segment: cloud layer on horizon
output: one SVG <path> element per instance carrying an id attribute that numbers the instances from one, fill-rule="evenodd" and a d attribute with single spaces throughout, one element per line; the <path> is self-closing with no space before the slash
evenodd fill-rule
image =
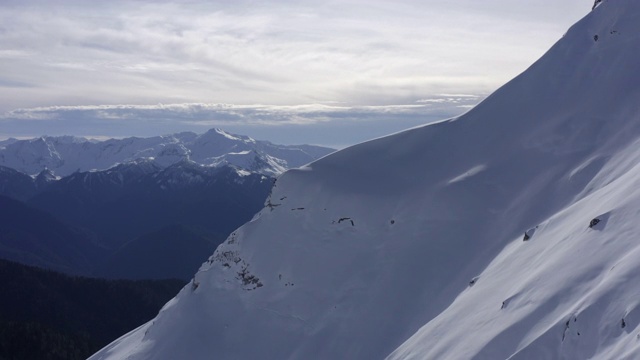
<path id="1" fill-rule="evenodd" d="M 113 1 L 109 2 L 5 0 L 0 6 L 0 63 L 4 71 L 0 77 L 0 111 L 39 106 L 131 103 L 138 104 L 200 102 L 246 104 L 259 103 L 284 105 L 337 101 L 358 105 L 376 105 L 410 103 L 420 98 L 443 92 L 487 93 L 523 70 L 566 30 L 556 21 L 563 16 L 576 18 L 572 4 L 583 1 L 577 0 L 539 5 L 539 1 L 522 1 L 517 4 L 504 0 L 430 2 L 412 1 L 329 1 L 320 6 L 317 2 L 280 0 L 264 3 L 249 1 Z"/>
<path id="2" fill-rule="evenodd" d="M 143 105 L 100 105 L 54 106 L 12 110 L 0 115 L 0 123 L 3 129 L 13 128 L 13 135 L 0 133 L 0 138 L 15 137 L 33 137 L 43 135 L 77 135 L 100 138 L 106 136 L 115 137 L 136 136 L 151 136 L 183 131 L 203 132 L 212 127 L 218 127 L 261 138 L 260 133 L 270 128 L 278 141 L 283 143 L 300 142 L 322 143 L 339 147 L 407 128 L 454 116 L 466 111 L 483 99 L 478 95 L 452 94 L 441 94 L 430 98 L 418 100 L 415 104 L 405 105 L 350 106 L 338 103 L 287 106 L 277 105 L 242 105 L 195 103 Z M 312 132 L 317 138 L 301 135 L 305 132 Z M 285 134 L 299 133 L 287 141 Z M 339 139 L 348 134 L 354 140 Z M 320 134 L 326 138 L 323 142 Z"/>
<path id="3" fill-rule="evenodd" d="M 0 137 L 47 132 L 114 136 L 113 124 L 120 123 L 122 133 L 135 134 L 168 131 L 187 124 L 192 128 L 226 121 L 249 131 L 276 126 L 280 128 L 337 126 L 342 115 L 348 121 L 364 115 L 362 122 L 383 118 L 376 111 L 363 111 L 368 106 L 383 108 L 398 105 L 416 109 L 386 112 L 387 119 L 425 112 L 436 117 L 433 107 L 439 105 L 438 118 L 452 116 L 464 109 L 438 98 L 438 94 L 488 94 L 530 65 L 581 16 L 587 13 L 591 5 L 582 0 L 555 2 L 495 0 L 454 0 L 442 2 L 370 0 L 331 0 L 324 2 L 283 0 L 261 1 L 150 0 L 95 2 L 76 0 L 5 0 L 0 3 L 0 83 Z M 322 111 L 291 109 L 305 104 L 324 104 Z M 206 109 L 211 104 L 233 104 L 230 109 Z M 154 104 L 188 104 L 158 107 Z M 32 120 L 43 119 L 36 127 Z M 389 131 L 381 121 L 374 122 Z M 215 116 L 203 116 L 214 110 Z"/>

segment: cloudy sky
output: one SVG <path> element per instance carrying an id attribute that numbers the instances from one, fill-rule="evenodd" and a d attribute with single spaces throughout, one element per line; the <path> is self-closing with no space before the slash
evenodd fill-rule
<path id="1" fill-rule="evenodd" d="M 212 0 L 159 1 L 143 0 L 112 1 L 61 0 L 0 0 L 0 138 L 68 134 L 93 137 L 149 136 L 181 131 L 203 132 L 214 127 L 280 143 L 314 143 L 339 147 L 464 112 L 508 80 L 523 71 L 565 33 L 569 26 L 590 11 L 592 0 L 449 0 L 445 1 L 383 0 L 300 1 Z"/>

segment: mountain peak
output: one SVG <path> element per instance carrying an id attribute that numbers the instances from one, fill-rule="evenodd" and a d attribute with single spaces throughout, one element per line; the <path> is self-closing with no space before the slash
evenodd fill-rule
<path id="1" fill-rule="evenodd" d="M 60 178 L 55 175 L 54 172 L 45 167 L 39 174 L 35 176 L 35 183 L 38 188 L 41 188 L 49 184 L 50 182 L 59 180 Z"/>
<path id="2" fill-rule="evenodd" d="M 5 141 L 0 144 L 0 165 L 8 166 L 27 174 L 37 174 L 46 167 L 62 177 L 77 171 L 104 170 L 119 164 L 142 159 L 152 159 L 159 165 L 164 167 L 188 159 L 203 165 L 215 165 L 218 158 L 229 153 L 238 153 L 248 151 L 257 151 L 273 157 L 278 166 L 266 169 L 263 173 L 278 174 L 290 167 L 301 166 L 333 151 L 333 149 L 311 146 L 304 148 L 311 151 L 301 151 L 295 146 L 274 145 L 265 141 L 258 141 L 246 136 L 232 134 L 219 129 L 212 129 L 201 135 L 188 132 L 145 138 L 132 137 L 123 139 L 112 139 L 104 141 L 92 141 L 82 138 L 70 136 L 53 137 L 45 136 L 28 140 Z"/>
<path id="3" fill-rule="evenodd" d="M 218 138 L 220 137 L 228 140 L 240 142 L 251 143 L 255 143 L 256 141 L 248 136 L 232 134 L 223 130 L 219 128 L 213 128 L 208 131 L 201 136 L 204 138 Z"/>

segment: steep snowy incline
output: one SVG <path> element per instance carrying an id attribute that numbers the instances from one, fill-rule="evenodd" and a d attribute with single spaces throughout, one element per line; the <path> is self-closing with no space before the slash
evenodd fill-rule
<path id="1" fill-rule="evenodd" d="M 640 359 L 640 245 L 637 236 L 640 232 L 637 216 L 640 212 L 640 160 L 639 141 L 631 145 L 628 153 L 613 158 L 589 185 L 584 198 L 528 230 L 528 239 L 523 241 L 524 235 L 514 238 L 456 299 L 448 308 L 422 328 L 388 358 L 395 359 L 632 359 Z M 610 176 L 608 172 L 619 172 L 622 167 L 627 171 L 621 176 Z"/>
<path id="2" fill-rule="evenodd" d="M 468 113 L 459 118 L 402 132 L 345 149 L 280 177 L 264 210 L 221 245 L 188 285 L 149 323 L 115 341 L 90 359 L 258 359 L 421 359 L 616 359 L 635 356 L 639 326 L 640 267 L 633 235 L 640 231 L 635 219 L 640 209 L 640 70 L 640 2 L 629 0 L 606 1 L 576 25 L 538 62 Z M 589 222 L 597 216 L 602 221 L 590 229 Z M 531 238 L 522 242 L 525 230 Z"/>

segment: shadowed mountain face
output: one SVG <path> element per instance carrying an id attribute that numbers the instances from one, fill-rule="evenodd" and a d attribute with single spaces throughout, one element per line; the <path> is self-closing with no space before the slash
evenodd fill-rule
<path id="1" fill-rule="evenodd" d="M 182 162 L 163 169 L 155 167 L 153 163 L 125 164 L 105 171 L 74 174 L 52 184 L 45 190 L 27 201 L 30 205 L 49 212 L 65 221 L 87 229 L 98 235 L 106 247 L 116 249 L 132 239 L 160 229 L 168 225 L 183 225 L 200 231 L 219 243 L 232 231 L 253 216 L 263 205 L 273 180 L 262 175 L 242 172 L 230 167 L 213 168 Z"/>
<path id="2" fill-rule="evenodd" d="M 153 161 L 144 160 L 120 165 L 104 171 L 77 173 L 55 181 L 44 172 L 33 178 L 7 168 L 0 168 L 1 193 L 18 198 L 26 198 L 27 205 L 4 197 L 0 209 L 7 214 L 0 221 L 6 231 L 0 234 L 0 256 L 10 260 L 76 274 L 98 274 L 102 276 L 138 279 L 147 276 L 154 278 L 190 278 L 196 269 L 225 237 L 261 209 L 272 185 L 273 178 L 228 166 L 216 167 L 205 167 L 186 160 L 163 168 Z M 172 258 L 174 266 L 167 264 L 167 247 L 182 255 Z M 144 255 L 135 272 L 134 257 Z M 134 254 L 127 255 L 122 248 L 126 244 L 126 249 L 136 249 Z M 133 272 L 129 275 L 123 271 L 125 267 Z M 146 244 L 146 251 L 136 244 Z"/>
<path id="3" fill-rule="evenodd" d="M 87 232 L 68 226 L 47 212 L 30 207 L 19 201 L 0 195 L 0 208 L 2 212 L 0 219 L 0 258 L 8 259 L 22 263 L 74 274 L 85 274 L 91 272 L 104 250 L 96 244 L 96 239 Z"/>
<path id="4" fill-rule="evenodd" d="M 18 200 L 25 201 L 33 196 L 46 187 L 48 183 L 45 176 L 39 176 L 34 179 L 30 176 L 8 167 L 0 166 L 0 195 L 7 196 Z"/>

